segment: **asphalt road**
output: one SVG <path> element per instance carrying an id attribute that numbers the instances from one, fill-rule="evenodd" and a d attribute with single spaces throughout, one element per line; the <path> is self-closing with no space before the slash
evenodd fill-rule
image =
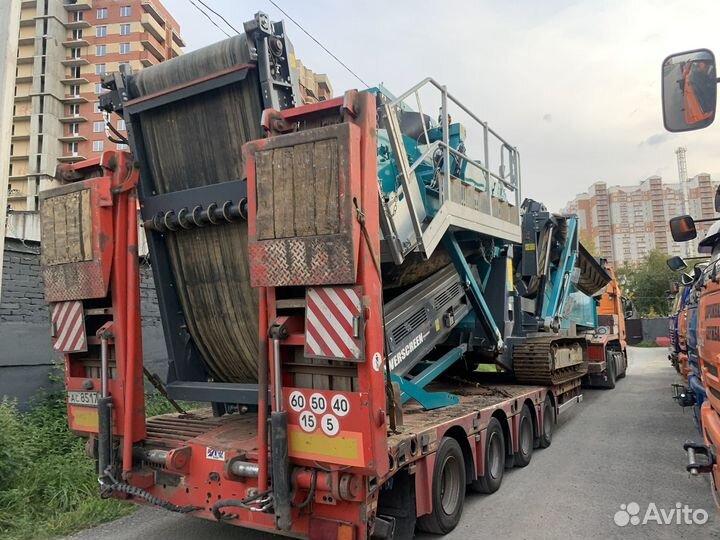
<path id="1" fill-rule="evenodd" d="M 461 524 L 445 538 L 452 540 L 501 538 L 505 540 L 567 539 L 699 539 L 720 538 L 720 517 L 716 514 L 706 478 L 690 478 L 684 471 L 685 459 L 682 444 L 686 439 L 698 437 L 690 416 L 674 403 L 670 396 L 670 384 L 676 381 L 676 374 L 667 361 L 665 349 L 631 349 L 629 375 L 619 382 L 614 391 L 587 390 L 584 402 L 567 412 L 558 425 L 551 448 L 535 452 L 528 468 L 507 471 L 501 490 L 490 496 L 468 495 Z M 196 540 L 208 538 L 219 540 L 271 540 L 278 537 L 234 527 L 143 508 L 129 517 L 74 535 L 71 540 Z M 678 504 L 707 511 L 708 519 L 705 524 L 675 524 L 657 524 Z M 637 512 L 638 524 L 616 525 L 614 519 L 622 504 Z M 621 513 L 616 517 L 630 519 L 629 514 Z"/>

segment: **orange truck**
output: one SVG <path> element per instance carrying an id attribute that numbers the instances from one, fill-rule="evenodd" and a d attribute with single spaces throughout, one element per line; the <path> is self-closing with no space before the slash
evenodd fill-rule
<path id="1" fill-rule="evenodd" d="M 618 379 L 625 377 L 628 365 L 627 352 L 627 340 L 625 319 L 630 313 L 626 310 L 623 296 L 612 267 L 606 260 L 601 259 L 601 263 L 611 279 L 600 299 L 598 307 L 598 324 L 596 328 L 588 333 L 588 372 L 583 382 L 586 386 L 613 389 Z"/>
<path id="2" fill-rule="evenodd" d="M 700 411 L 703 442 L 685 442 L 688 459 L 687 470 L 693 475 L 710 474 L 711 488 L 716 504 L 720 507 L 720 467 L 717 456 L 720 446 L 720 283 L 718 264 L 720 258 L 720 223 L 716 218 L 695 220 L 687 214 L 670 219 L 670 227 L 673 239 L 677 242 L 685 242 L 695 239 L 698 235 L 695 223 L 714 222 L 698 245 L 698 252 L 710 255 L 709 264 L 703 268 L 698 280 L 699 287 L 697 333 L 697 351 L 700 367 L 700 375 L 707 394 Z M 669 132 L 685 132 L 707 127 L 714 121 L 717 101 L 717 81 L 715 56 L 709 49 L 697 49 L 670 55 L 662 62 L 662 96 L 664 125 Z M 681 314 L 678 323 L 679 333 L 684 330 L 684 346 L 687 351 L 687 316 Z M 689 370 L 681 352 L 679 356 L 680 370 L 684 376 Z M 715 195 L 715 212 L 720 211 L 720 190 Z"/>

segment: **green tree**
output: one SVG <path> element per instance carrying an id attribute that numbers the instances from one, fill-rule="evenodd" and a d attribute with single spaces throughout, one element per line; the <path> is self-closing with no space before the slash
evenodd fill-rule
<path id="1" fill-rule="evenodd" d="M 669 305 L 667 294 L 670 282 L 677 277 L 667 266 L 666 261 L 668 255 L 659 250 L 652 250 L 638 263 L 625 265 L 617 270 L 618 279 L 624 295 L 634 301 L 640 315 L 647 317 L 666 316 L 669 312 Z"/>
<path id="2" fill-rule="evenodd" d="M 580 242 L 590 254 L 594 257 L 598 257 L 598 251 L 596 243 L 594 238 L 589 231 L 585 230 L 580 232 L 579 239 Z"/>

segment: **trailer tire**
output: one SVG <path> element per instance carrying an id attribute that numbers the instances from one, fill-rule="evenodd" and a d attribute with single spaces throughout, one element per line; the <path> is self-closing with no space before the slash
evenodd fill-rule
<path id="1" fill-rule="evenodd" d="M 445 534 L 451 531 L 456 527 L 460 520 L 463 508 L 466 488 L 466 477 L 464 456 L 460 444 L 452 437 L 443 437 L 437 450 L 432 482 L 432 513 L 418 518 L 417 525 L 420 530 L 435 534 Z"/>
<path id="2" fill-rule="evenodd" d="M 502 427 L 498 419 L 493 417 L 491 418 L 487 428 L 485 436 L 484 467 L 485 474 L 481 477 L 471 482 L 471 488 L 474 492 L 486 494 L 493 493 L 499 489 L 501 485 L 505 468 L 505 441 Z"/>
<path id="3" fill-rule="evenodd" d="M 534 444 L 534 434 L 533 419 L 529 408 L 526 403 L 520 412 L 519 423 L 518 451 L 514 455 L 514 465 L 517 467 L 525 467 L 530 463 L 532 456 Z"/>
<path id="4" fill-rule="evenodd" d="M 623 355 L 623 367 L 622 371 L 618 374 L 617 379 L 617 380 L 625 378 L 627 371 L 627 359 L 626 355 Z"/>
<path id="5" fill-rule="evenodd" d="M 539 439 L 539 448 L 546 448 L 551 445 L 555 422 L 556 418 L 555 415 L 555 408 L 549 395 L 546 395 L 543 407 L 543 429 Z"/>
<path id="6" fill-rule="evenodd" d="M 615 359 L 613 354 L 611 353 L 608 358 L 606 363 L 607 367 L 607 380 L 604 386 L 607 389 L 614 389 L 616 381 L 616 374 Z"/>

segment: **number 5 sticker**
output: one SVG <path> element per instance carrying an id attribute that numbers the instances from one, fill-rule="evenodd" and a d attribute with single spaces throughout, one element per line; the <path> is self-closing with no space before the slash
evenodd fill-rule
<path id="1" fill-rule="evenodd" d="M 338 419 L 334 415 L 330 414 L 327 414 L 322 417 L 321 426 L 324 433 L 329 436 L 335 436 L 339 431 L 340 427 Z"/>

